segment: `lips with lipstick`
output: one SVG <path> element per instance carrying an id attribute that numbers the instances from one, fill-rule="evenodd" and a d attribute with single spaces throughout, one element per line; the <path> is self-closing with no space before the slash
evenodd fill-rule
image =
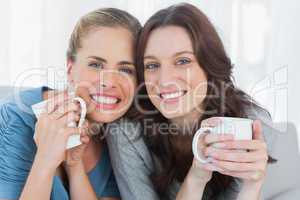
<path id="1" fill-rule="evenodd" d="M 158 96 L 162 99 L 164 103 L 175 103 L 179 101 L 179 99 L 187 93 L 187 90 L 182 90 L 180 91 L 164 92 L 159 93 Z"/>
<path id="2" fill-rule="evenodd" d="M 91 98 L 93 103 L 95 104 L 97 109 L 112 110 L 116 108 L 121 101 L 121 98 L 113 95 L 111 95 L 96 93 L 98 94 L 94 94 L 90 95 Z"/>

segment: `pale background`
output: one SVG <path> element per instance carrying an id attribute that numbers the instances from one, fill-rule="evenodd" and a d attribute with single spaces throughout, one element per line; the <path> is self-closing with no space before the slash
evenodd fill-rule
<path id="1" fill-rule="evenodd" d="M 299 67 L 300 23 L 300 1 L 294 0 L 197 0 L 184 2 L 191 2 L 205 12 L 215 25 L 222 38 L 227 50 L 235 65 L 235 77 L 237 85 L 252 95 L 262 104 L 268 108 L 273 117 L 274 121 L 291 121 L 298 127 L 298 134 L 300 129 L 300 121 L 299 108 L 300 96 L 298 88 L 298 83 L 300 71 Z M 183 1 L 167 0 L 116 0 L 112 1 L 98 0 L 0 0 L 0 7 L 0 85 L 29 86 L 47 85 L 57 88 L 63 88 L 65 83 L 65 54 L 68 38 L 78 18 L 89 11 L 102 7 L 115 7 L 127 10 L 138 18 L 143 23 L 156 11 L 172 4 Z"/>

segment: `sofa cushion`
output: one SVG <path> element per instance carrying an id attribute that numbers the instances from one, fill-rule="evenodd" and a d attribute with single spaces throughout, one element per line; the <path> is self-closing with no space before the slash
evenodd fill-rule
<path id="1" fill-rule="evenodd" d="M 298 174 L 300 169 L 300 160 L 298 139 L 296 127 L 291 123 L 274 123 L 275 128 L 272 134 L 276 134 L 276 139 L 273 144 L 273 148 L 272 155 L 277 161 L 276 163 L 268 165 L 266 179 L 263 188 L 263 193 L 264 199 L 283 199 L 283 198 L 291 200 L 296 199 L 300 199 L 300 175 Z"/>

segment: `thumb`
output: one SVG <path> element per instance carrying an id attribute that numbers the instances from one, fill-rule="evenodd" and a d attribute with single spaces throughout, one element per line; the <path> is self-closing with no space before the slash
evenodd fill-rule
<path id="1" fill-rule="evenodd" d="M 253 130 L 253 139 L 257 140 L 264 141 L 264 139 L 262 131 L 262 126 L 260 120 L 255 120 L 253 123 L 253 128 L 252 126 Z"/>

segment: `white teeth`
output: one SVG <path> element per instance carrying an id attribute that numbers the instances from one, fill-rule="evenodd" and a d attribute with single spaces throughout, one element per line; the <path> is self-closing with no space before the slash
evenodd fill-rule
<path id="1" fill-rule="evenodd" d="M 92 95 L 92 99 L 98 103 L 105 104 L 116 104 L 118 100 L 117 98 L 112 97 L 108 97 L 102 96 Z"/>
<path id="2" fill-rule="evenodd" d="M 170 93 L 161 94 L 161 97 L 164 99 L 170 99 L 179 97 L 184 95 L 184 92 L 182 91 L 178 92 Z"/>

